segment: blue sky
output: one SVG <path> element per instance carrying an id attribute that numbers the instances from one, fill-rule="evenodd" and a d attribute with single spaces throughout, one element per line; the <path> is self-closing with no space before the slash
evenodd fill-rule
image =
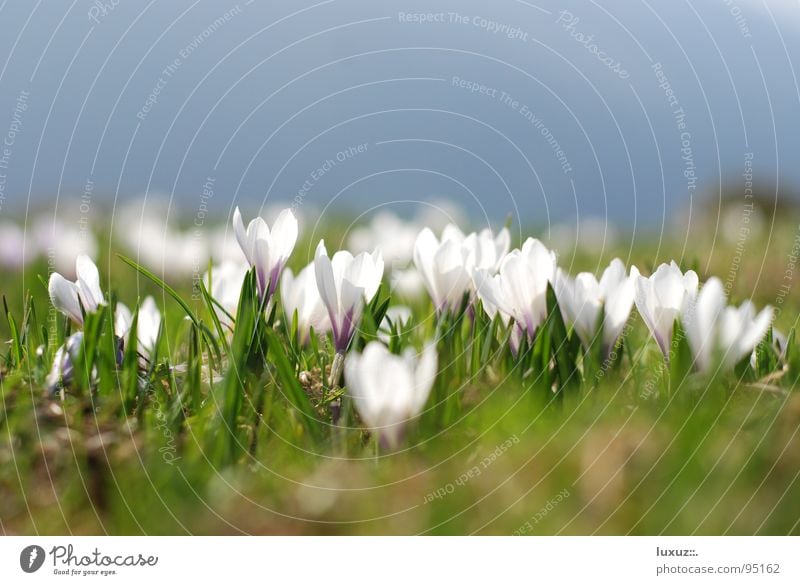
<path id="1" fill-rule="evenodd" d="M 148 191 L 166 193 L 188 208 L 196 208 L 210 179 L 214 186 L 211 211 L 227 216 L 233 204 L 256 206 L 298 198 L 311 206 L 364 213 L 387 205 L 403 213 L 445 197 L 473 216 L 495 220 L 511 215 L 534 225 L 594 215 L 623 226 L 654 226 L 703 198 L 715 198 L 723 187 L 741 192 L 748 158 L 759 182 L 781 185 L 781 198 L 800 183 L 800 95 L 793 56 L 800 54 L 800 3 L 739 0 L 572 2 L 466 2 L 274 1 L 66 2 L 54 3 L 8 0 L 0 3 L 0 135 L 9 142 L 0 152 L 0 214 L 20 214 L 28 204 L 55 201 L 66 210 L 88 199 L 108 204 Z"/>

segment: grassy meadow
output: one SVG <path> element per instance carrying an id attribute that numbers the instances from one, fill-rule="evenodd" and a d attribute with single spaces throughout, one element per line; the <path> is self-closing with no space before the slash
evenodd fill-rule
<path id="1" fill-rule="evenodd" d="M 77 326 L 51 306 L 46 282 L 53 269 L 44 256 L 18 270 L 5 268 L 0 276 L 4 305 L 0 336 L 0 533 L 10 534 L 800 534 L 800 341 L 794 335 L 800 308 L 792 259 L 798 223 L 785 214 L 749 233 L 740 247 L 735 235 L 726 241 L 712 223 L 689 233 L 620 234 L 611 245 L 558 251 L 559 266 L 573 275 L 584 269 L 599 274 L 614 256 L 650 275 L 658 264 L 675 259 L 682 269 L 696 269 L 702 283 L 713 274 L 723 279 L 730 300 L 780 309 L 755 358 L 709 376 L 696 372 L 678 335 L 668 365 L 634 307 L 619 344 L 604 358 L 584 349 L 549 293 L 547 318 L 533 340 L 510 352 L 508 324 L 489 318 L 478 303 L 460 313 L 438 315 L 426 293 L 414 297 L 392 290 L 388 274 L 364 313 L 348 352 L 360 352 L 370 340 L 382 339 L 395 354 L 434 341 L 438 357 L 437 375 L 421 415 L 409 423 L 399 444 L 388 448 L 361 421 L 345 383 L 329 383 L 335 348 L 326 333 L 300 338 L 296 316 L 284 313 L 279 292 L 267 307 L 260 301 L 253 273 L 245 277 L 233 324 L 222 322 L 219 304 L 198 280 L 141 265 L 107 233 L 97 233 L 99 253 L 95 257 L 107 303 L 85 317 L 83 341 L 69 385 L 52 392 L 47 379 L 57 352 Z M 114 331 L 114 306 L 121 301 L 131 308 L 151 294 L 164 318 L 154 349 L 144 357 L 133 342 L 122 344 Z M 331 252 L 347 247 L 348 220 L 327 220 L 311 239 L 304 225 L 288 265 L 296 272 L 311 261 L 320 237 Z M 547 242 L 545 231 L 510 225 L 513 249 L 530 235 Z M 384 325 L 384 313 L 399 303 L 411 309 L 409 320 Z M 770 340 L 780 331 L 789 340 L 782 354 Z M 394 384 L 387 369 L 385 385 Z"/>

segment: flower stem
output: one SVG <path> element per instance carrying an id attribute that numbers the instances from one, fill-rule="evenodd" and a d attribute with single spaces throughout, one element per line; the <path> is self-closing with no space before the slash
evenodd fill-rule
<path id="1" fill-rule="evenodd" d="M 337 352 L 335 355 L 334 360 L 332 364 L 328 383 L 331 390 L 335 390 L 338 389 L 344 365 L 344 352 Z"/>

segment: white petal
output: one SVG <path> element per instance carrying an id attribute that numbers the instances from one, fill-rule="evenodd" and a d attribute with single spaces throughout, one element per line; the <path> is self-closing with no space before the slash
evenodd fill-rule
<path id="1" fill-rule="evenodd" d="M 362 379 L 362 363 L 363 355 L 356 352 L 352 352 L 347 356 L 344 366 L 344 374 L 348 393 L 353 399 L 356 408 L 363 419 L 368 422 L 372 420 L 373 416 L 371 409 L 372 405 L 369 396 L 365 390 L 365 385 Z"/>
<path id="2" fill-rule="evenodd" d="M 278 283 L 269 282 L 273 277 L 277 279 L 279 275 L 273 275 L 273 270 L 278 266 L 279 258 L 274 256 L 275 248 L 270 235 L 265 237 L 254 240 L 254 265 L 256 269 L 257 276 L 263 280 L 262 284 L 265 290 L 272 288 Z"/>
<path id="3" fill-rule="evenodd" d="M 744 331 L 737 341 L 737 362 L 745 356 L 753 351 L 762 340 L 766 334 L 771 324 L 773 317 L 773 308 L 768 306 L 761 311 L 755 318 L 744 323 Z"/>
<path id="4" fill-rule="evenodd" d="M 339 311 L 339 299 L 331 261 L 327 254 L 323 240 L 321 240 L 316 250 L 315 257 L 315 279 L 318 290 L 323 302 L 327 308 L 331 319 L 334 320 Z"/>
<path id="5" fill-rule="evenodd" d="M 425 346 L 419 360 L 414 375 L 414 398 L 411 407 L 411 414 L 415 416 L 421 412 L 427 400 L 437 375 L 438 361 L 435 344 L 431 342 Z"/>
<path id="6" fill-rule="evenodd" d="M 634 279 L 638 278 L 638 270 L 637 274 L 633 274 L 625 279 L 614 291 L 610 297 L 606 299 L 605 306 L 604 333 L 604 342 L 607 348 L 613 347 L 616 343 L 630 315 L 634 300 Z"/>
<path id="7" fill-rule="evenodd" d="M 470 277 L 465 268 L 465 257 L 460 244 L 453 240 L 447 240 L 441 246 L 434 256 L 434 264 L 436 272 L 437 286 L 438 293 L 442 296 L 442 302 L 447 302 L 450 308 L 454 308 L 459 305 L 464 294 L 467 290 L 471 281 Z"/>
<path id="8" fill-rule="evenodd" d="M 99 305 L 104 303 L 104 297 L 100 285 L 99 273 L 96 264 L 86 255 L 82 254 L 77 257 L 76 262 L 77 287 L 86 311 L 92 312 L 96 311 Z"/>
<path id="9" fill-rule="evenodd" d="M 659 305 L 666 309 L 673 309 L 677 311 L 682 308 L 686 289 L 683 285 L 683 277 L 678 269 L 665 265 L 661 265 L 652 278 L 654 291 Z"/>
<path id="10" fill-rule="evenodd" d="M 603 298 L 607 298 L 613 290 L 622 284 L 627 277 L 624 263 L 618 258 L 614 258 L 604 272 L 599 282 L 599 287 Z"/>
<path id="11" fill-rule="evenodd" d="M 663 338 L 660 337 L 660 332 L 656 330 L 655 311 L 655 296 L 652 290 L 652 282 L 648 279 L 640 275 L 633 276 L 634 284 L 634 300 L 637 310 L 648 328 L 652 336 L 656 339 L 663 354 L 668 357 L 668 349 Z"/>
<path id="12" fill-rule="evenodd" d="M 442 234 L 442 242 L 449 241 L 454 241 L 461 244 L 465 239 L 465 235 L 455 224 L 449 223 L 444 228 Z"/>
<path id="13" fill-rule="evenodd" d="M 132 315 L 130 309 L 124 304 L 120 302 L 117 302 L 114 320 L 114 329 L 116 337 L 124 338 L 127 336 L 132 324 Z"/>
<path id="14" fill-rule="evenodd" d="M 70 282 L 58 273 L 52 273 L 50 277 L 48 286 L 49 294 L 52 303 L 55 308 L 74 320 L 79 324 L 83 325 L 83 318 L 78 297 L 77 287 L 74 283 Z"/>
<path id="15" fill-rule="evenodd" d="M 693 351 L 698 367 L 701 371 L 706 371 L 713 365 L 712 360 L 718 344 L 718 330 L 719 320 L 725 305 L 725 296 L 722 284 L 717 278 L 712 277 L 705 284 L 697 297 L 695 302 L 691 302 L 684 314 L 684 325 L 690 346 Z"/>
<path id="16" fill-rule="evenodd" d="M 284 209 L 278 216 L 273 224 L 271 235 L 274 244 L 277 248 L 279 256 L 283 262 L 291 255 L 297 240 L 298 234 L 298 223 L 296 217 L 291 209 Z"/>
<path id="17" fill-rule="evenodd" d="M 574 324 L 576 317 L 576 301 L 574 293 L 574 282 L 564 271 L 559 268 L 556 272 L 556 276 L 553 284 L 557 300 L 566 324 L 570 326 Z"/>
<path id="18" fill-rule="evenodd" d="M 484 307 L 488 315 L 492 318 L 497 310 L 502 310 L 507 316 L 512 316 L 512 310 L 505 302 L 499 280 L 500 276 L 491 276 L 488 271 L 482 270 L 476 270 L 473 277 L 479 298 L 483 301 Z"/>
<path id="19" fill-rule="evenodd" d="M 364 289 L 346 278 L 341 282 L 341 287 L 339 292 L 340 296 L 340 307 L 342 314 L 352 313 L 354 322 L 357 311 L 360 315 L 360 310 L 363 306 L 364 300 Z"/>
<path id="20" fill-rule="evenodd" d="M 369 302 L 373 299 L 382 281 L 385 267 L 382 251 L 378 249 L 371 255 L 372 263 L 372 270 L 369 281 L 364 284 L 366 302 Z"/>
<path id="21" fill-rule="evenodd" d="M 499 264 L 504 256 L 509 252 L 511 238 L 509 230 L 504 227 L 498 234 L 495 239 L 496 255 L 496 263 L 494 267 L 495 271 L 499 266 Z"/>
<path id="22" fill-rule="evenodd" d="M 295 310 L 299 308 L 300 303 L 299 290 L 296 291 L 294 274 L 290 268 L 285 268 L 280 283 L 280 288 L 281 302 L 286 313 L 287 318 L 290 319 Z"/>
<path id="23" fill-rule="evenodd" d="M 689 270 L 684 274 L 683 279 L 683 285 L 688 294 L 692 297 L 696 295 L 698 289 L 699 283 L 698 276 L 694 270 Z"/>
<path id="24" fill-rule="evenodd" d="M 146 353 L 150 353 L 155 346 L 158 336 L 161 324 L 161 314 L 152 296 L 149 296 L 144 299 L 139 309 L 137 324 L 137 336 L 140 347 Z"/>
<path id="25" fill-rule="evenodd" d="M 594 275 L 590 273 L 581 273 L 576 277 L 575 282 L 575 328 L 585 346 L 592 344 L 597 331 L 598 323 L 603 306 L 600 293 L 599 285 Z"/>
<path id="26" fill-rule="evenodd" d="M 247 235 L 239 208 L 237 206 L 234 211 L 233 218 L 233 226 L 235 237 L 247 261 L 251 266 L 254 264 L 255 260 L 253 256 L 253 251 L 250 249 Z"/>
<path id="27" fill-rule="evenodd" d="M 419 234 L 415 242 L 413 256 L 415 265 L 423 280 L 426 288 L 435 306 L 439 306 L 443 300 L 437 288 L 437 281 L 433 265 L 434 257 L 439 247 L 439 243 L 432 231 L 426 227 Z"/>

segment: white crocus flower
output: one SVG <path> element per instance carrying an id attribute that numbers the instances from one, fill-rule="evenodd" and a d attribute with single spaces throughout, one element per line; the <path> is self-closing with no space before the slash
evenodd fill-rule
<path id="1" fill-rule="evenodd" d="M 337 353 L 344 353 L 360 320 L 365 302 L 369 303 L 377 292 L 383 276 L 384 264 L 381 253 L 378 249 L 372 254 L 362 253 L 354 257 L 349 251 L 337 251 L 331 259 L 329 257 L 323 241 L 319 241 L 314 260 L 316 285 L 328 313 Z"/>
<path id="2" fill-rule="evenodd" d="M 479 297 L 484 301 L 484 305 L 495 307 L 503 314 L 513 319 L 520 328 L 527 333 L 528 338 L 532 339 L 537 329 L 546 318 L 547 314 L 546 292 L 548 284 L 554 281 L 556 269 L 556 256 L 539 241 L 528 237 L 521 249 L 510 252 L 501 262 L 498 274 L 493 276 L 486 270 L 476 270 L 474 275 Z"/>
<path id="3" fill-rule="evenodd" d="M 137 345 L 138 351 L 147 356 L 151 355 L 157 341 L 161 323 L 161 314 L 152 296 L 147 296 L 139 307 L 137 323 Z M 132 324 L 132 312 L 125 304 L 117 302 L 115 314 L 115 334 L 119 337 L 127 340 Z"/>
<path id="4" fill-rule="evenodd" d="M 454 224 L 448 224 L 444 229 L 442 235 L 442 241 L 452 240 L 461 244 L 468 250 L 468 270 L 470 274 L 477 269 L 484 269 L 493 274 L 497 271 L 502 260 L 509 251 L 510 243 L 510 234 L 507 228 L 501 229 L 495 237 L 491 229 L 485 228 L 479 232 L 466 235 Z"/>
<path id="5" fill-rule="evenodd" d="M 247 274 L 248 266 L 240 262 L 226 261 L 221 264 L 212 267 L 210 273 L 208 271 L 204 276 L 204 282 L 207 288 L 210 282 L 210 295 L 222 308 L 215 306 L 215 310 L 222 325 L 232 329 L 233 323 L 231 317 L 235 318 L 244 280 Z"/>
<path id="6" fill-rule="evenodd" d="M 496 237 L 488 228 L 466 236 L 454 225 L 448 224 L 443 231 L 440 241 L 429 228 L 424 228 L 417 237 L 414 247 L 414 262 L 439 313 L 459 309 L 465 294 L 474 292 L 473 273 L 477 268 L 494 274 L 507 251 L 510 244 L 510 235 L 507 229 L 501 230 Z"/>
<path id="7" fill-rule="evenodd" d="M 698 295 L 689 302 L 682 312 L 682 322 L 698 369 L 706 374 L 719 364 L 724 369 L 730 369 L 740 361 L 750 354 L 766 334 L 773 317 L 773 308 L 767 307 L 757 314 L 751 301 L 745 301 L 740 307 L 728 306 L 722 283 L 718 278 L 712 277 L 707 281 Z"/>
<path id="8" fill-rule="evenodd" d="M 240 211 L 238 207 L 234 210 L 233 225 L 235 235 L 249 265 L 256 268 L 257 284 L 262 300 L 270 298 L 276 289 L 282 271 L 295 246 L 298 235 L 298 224 L 295 216 L 291 209 L 285 209 L 278 216 L 270 229 L 266 222 L 260 217 L 253 219 L 245 230 Z"/>
<path id="9" fill-rule="evenodd" d="M 392 354 L 382 343 L 375 341 L 368 344 L 361 354 L 354 353 L 348 356 L 345 365 L 345 375 L 348 393 L 353 397 L 355 406 L 364 422 L 379 438 L 382 445 L 391 448 L 400 444 L 406 423 L 421 412 L 427 400 L 437 373 L 437 356 L 434 344 L 427 345 L 419 358 L 410 347 L 402 356 Z"/>
<path id="10" fill-rule="evenodd" d="M 604 355 L 608 355 L 616 343 L 629 317 L 634 302 L 634 282 L 640 276 L 636 267 L 632 267 L 630 276 L 626 275 L 625 264 L 616 257 L 605 270 L 599 282 L 593 273 L 583 272 L 572 278 L 558 269 L 554 289 L 566 322 L 573 327 L 585 348 L 589 348 L 598 333 L 597 326 L 602 325 L 602 346 Z"/>
<path id="11" fill-rule="evenodd" d="M 83 314 L 80 307 L 87 313 L 96 312 L 99 306 L 105 302 L 100 286 L 99 273 L 97 267 L 87 255 L 78 255 L 76 262 L 76 272 L 77 278 L 75 282 L 71 282 L 55 271 L 51 274 L 48 287 L 51 301 L 55 308 L 75 321 L 79 325 L 83 326 Z"/>
<path id="12" fill-rule="evenodd" d="M 65 342 L 56 352 L 51 370 L 46 379 L 47 388 L 52 393 L 56 393 L 61 389 L 70 385 L 72 380 L 75 363 L 78 359 L 83 339 L 83 332 L 79 331 L 71 335 Z M 93 378 L 96 371 L 97 370 L 93 370 Z"/>
<path id="13" fill-rule="evenodd" d="M 297 312 L 297 326 L 301 344 L 308 340 L 310 329 L 314 328 L 315 333 L 324 333 L 330 329 L 330 320 L 316 284 L 315 263 L 312 262 L 300 271 L 296 278 L 290 268 L 285 270 L 280 283 L 281 301 L 287 322 L 291 325 L 294 313 Z"/>
<path id="14" fill-rule="evenodd" d="M 673 260 L 670 264 L 661 264 L 653 275 L 648 278 L 641 276 L 635 278 L 635 289 L 634 298 L 637 309 L 642 317 L 650 332 L 657 342 L 665 358 L 669 358 L 674 322 L 686 305 L 688 301 L 696 295 L 698 286 L 698 275 L 691 269 L 684 274 Z"/>

